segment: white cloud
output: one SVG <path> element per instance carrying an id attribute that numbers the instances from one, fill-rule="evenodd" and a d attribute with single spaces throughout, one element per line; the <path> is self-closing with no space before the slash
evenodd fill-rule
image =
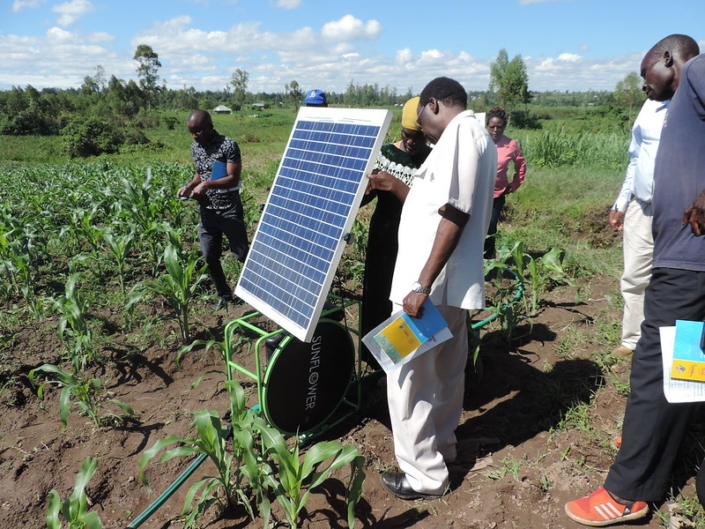
<path id="1" fill-rule="evenodd" d="M 321 34 L 326 38 L 332 40 L 344 41 L 357 40 L 372 40 L 378 37 L 382 30 L 382 26 L 377 20 L 371 20 L 365 23 L 351 15 L 345 15 L 340 20 L 326 23 L 321 30 Z"/>
<path id="2" fill-rule="evenodd" d="M 217 66 L 215 62 L 212 58 L 202 54 L 195 54 L 181 58 L 170 63 L 170 73 L 175 74 L 193 72 L 212 72 L 216 70 Z"/>
<path id="3" fill-rule="evenodd" d="M 198 29 L 187 28 L 193 20 L 188 16 L 180 16 L 169 20 L 156 23 L 152 29 L 143 32 L 131 40 L 131 44 L 135 47 L 141 44 L 147 44 L 153 47 L 154 51 L 161 55 L 175 55 L 211 51 L 215 49 L 223 51 L 234 51 L 240 47 L 245 47 L 245 41 L 256 35 L 256 29 L 243 24 L 234 27 L 227 31 L 214 31 L 208 32 Z"/>
<path id="4" fill-rule="evenodd" d="M 25 8 L 36 8 L 46 0 L 14 0 L 12 6 L 12 11 L 16 13 Z"/>
<path id="5" fill-rule="evenodd" d="M 159 22 L 135 35 L 120 55 L 114 53 L 115 37 L 107 32 L 84 33 L 56 25 L 39 36 L 21 36 L 0 32 L 0 89 L 15 85 L 79 87 L 85 75 L 93 75 L 96 64 L 102 64 L 107 75 L 129 80 L 137 78 L 132 56 L 136 47 L 141 44 L 151 45 L 163 64 L 159 72 L 170 88 L 178 89 L 184 86 L 220 90 L 225 86 L 235 68 L 242 68 L 250 74 L 249 89 L 254 92 L 281 92 L 284 85 L 296 80 L 303 89 L 318 88 L 339 93 L 344 92 L 348 84 L 376 84 L 394 89 L 403 94 L 410 88 L 415 95 L 434 77 L 447 76 L 457 79 L 467 90 L 485 90 L 489 83 L 489 69 L 494 57 L 477 57 L 464 50 L 449 50 L 430 47 L 424 50 L 401 47 L 388 53 L 379 53 L 375 40 L 382 33 L 382 26 L 374 20 L 365 21 L 347 15 L 318 27 L 302 26 L 287 32 L 263 31 L 260 22 L 244 21 L 231 27 L 222 26 L 216 31 L 203 30 L 188 16 L 179 16 Z M 524 57 L 531 90 L 613 90 L 617 82 L 630 72 L 638 70 L 643 50 L 632 54 L 591 60 L 580 53 L 557 53 L 552 56 Z M 79 6 L 74 1 L 61 4 Z"/>
<path id="6" fill-rule="evenodd" d="M 588 44 L 584 44 L 579 47 L 579 51 L 583 52 L 587 52 L 591 50 L 591 46 L 587 45 Z"/>
<path id="7" fill-rule="evenodd" d="M 558 60 L 560 61 L 569 62 L 578 62 L 582 60 L 582 56 L 575 54 L 567 53 L 563 53 L 558 56 Z"/>
<path id="8" fill-rule="evenodd" d="M 275 3 L 276 6 L 287 10 L 295 9 L 301 6 L 301 0 L 277 0 Z"/>
<path id="9" fill-rule="evenodd" d="M 418 62 L 423 65 L 424 64 L 431 64 L 436 63 L 444 59 L 444 56 L 439 50 L 433 49 L 431 50 L 423 51 L 421 54 Z"/>
<path id="10" fill-rule="evenodd" d="M 294 77 L 298 80 L 307 74 L 318 79 L 330 77 L 330 83 L 340 84 L 342 78 L 368 76 L 363 68 L 370 68 L 369 63 L 365 62 L 367 55 L 362 53 L 358 47 L 359 41 L 366 42 L 380 34 L 381 26 L 377 21 L 363 22 L 350 16 L 324 25 L 320 32 L 306 25 L 290 32 L 261 32 L 260 22 L 244 22 L 223 31 L 206 31 L 192 27 L 193 21 L 187 15 L 156 23 L 131 39 L 131 45 L 148 44 L 158 53 L 163 65 L 162 72 L 168 80 L 173 68 L 186 78 L 189 74 L 185 69 L 189 57 L 197 53 L 207 56 L 222 70 L 226 67 L 240 67 L 250 72 L 250 90 L 280 91 L 282 83 L 289 83 Z M 203 87 L 204 80 L 196 77 L 197 67 L 191 76 L 195 81 L 194 86 Z"/>
<path id="11" fill-rule="evenodd" d="M 68 31 L 55 27 L 51 27 L 46 33 L 48 41 L 56 44 L 67 43 L 70 41 L 74 40 L 74 34 Z"/>
<path id="12" fill-rule="evenodd" d="M 405 48 L 401 50 L 397 50 L 396 55 L 396 63 L 402 66 L 406 65 L 406 64 L 410 63 L 413 57 L 411 50 L 409 48 Z"/>
<path id="13" fill-rule="evenodd" d="M 80 86 L 85 75 L 92 75 L 97 64 L 103 65 L 108 76 L 113 75 L 123 77 L 127 74 L 134 74 L 134 66 L 130 58 L 121 58 L 107 48 L 81 34 L 71 32 L 58 27 L 54 27 L 47 30 L 43 36 L 24 36 L 0 34 L 0 86 L 23 86 L 29 84 L 39 87 L 60 87 L 67 88 Z M 106 33 L 99 36 L 98 40 L 110 40 Z"/>
<path id="14" fill-rule="evenodd" d="M 95 6 L 88 0 L 72 0 L 52 7 L 52 11 L 61 14 L 56 23 L 63 27 L 67 27 L 77 21 L 82 16 L 93 11 Z"/>
<path id="15" fill-rule="evenodd" d="M 557 90 L 555 89 L 576 91 L 597 90 L 613 91 L 618 81 L 622 80 L 629 72 L 638 71 L 644 53 L 638 52 L 632 54 L 607 58 L 591 59 L 568 53 L 561 54 L 556 57 L 546 57 L 526 60 L 530 89 L 538 91 Z"/>
<path id="16" fill-rule="evenodd" d="M 94 32 L 86 35 L 86 40 L 93 43 L 104 42 L 111 42 L 115 40 L 115 36 L 110 34 L 106 32 Z"/>

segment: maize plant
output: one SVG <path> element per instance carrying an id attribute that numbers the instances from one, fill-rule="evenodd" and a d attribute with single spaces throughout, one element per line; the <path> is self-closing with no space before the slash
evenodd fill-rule
<path id="1" fill-rule="evenodd" d="M 81 415 L 88 416 L 96 426 L 121 425 L 128 419 L 135 418 L 135 412 L 129 405 L 116 399 L 109 398 L 102 392 L 103 388 L 102 380 L 95 378 L 89 379 L 67 372 L 52 364 L 45 364 L 30 371 L 28 377 L 32 386 L 37 388 L 37 394 L 40 400 L 43 400 L 45 392 L 44 388 L 46 384 L 54 384 L 62 388 L 59 401 L 62 429 L 67 427 L 69 415 L 72 407 L 76 407 Z M 110 412 L 100 415 L 104 402 L 111 402 L 123 410 L 122 415 Z M 56 378 L 39 385 L 34 384 L 38 373 L 42 373 L 52 375 Z"/>
<path id="2" fill-rule="evenodd" d="M 76 478 L 74 489 L 70 497 L 62 501 L 57 490 L 52 490 L 49 494 L 49 504 L 46 517 L 47 529 L 62 529 L 61 514 L 68 523 L 69 529 L 102 529 L 102 524 L 99 515 L 94 511 L 88 511 L 88 503 L 85 488 L 97 469 L 97 459 L 92 457 L 86 457 Z"/>
<path id="3" fill-rule="evenodd" d="M 135 234 L 133 230 L 124 235 L 117 236 L 110 232 L 103 233 L 103 239 L 116 263 L 119 283 L 123 298 L 126 297 L 125 280 L 125 269 L 127 264 L 127 260 L 134 244 L 135 240 Z"/>
<path id="4" fill-rule="evenodd" d="M 185 518 L 185 528 L 193 527 L 199 517 L 215 504 L 222 512 L 237 504 L 242 505 L 253 520 L 258 512 L 264 516 L 264 527 L 269 527 L 270 505 L 266 483 L 266 476 L 272 473 L 271 467 L 262 459 L 258 443 L 258 431 L 265 426 L 262 418 L 246 408 L 244 391 L 236 381 L 230 381 L 225 384 L 231 400 L 231 424 L 226 427 L 215 412 L 203 410 L 196 412 L 192 427 L 196 429 L 197 435 L 187 438 L 171 436 L 161 440 L 144 452 L 140 460 L 140 469 L 144 469 L 149 460 L 158 454 L 161 449 L 175 444 L 180 445 L 165 452 L 161 458 L 163 462 L 178 457 L 200 454 L 209 458 L 217 470 L 217 475 L 205 477 L 192 485 L 186 495 L 182 514 Z M 228 437 L 233 436 L 232 452 L 228 450 Z M 140 476 L 143 484 L 149 486 L 143 471 Z"/>
<path id="5" fill-rule="evenodd" d="M 72 273 L 65 284 L 65 294 L 53 300 L 52 309 L 60 315 L 58 330 L 59 338 L 72 342 L 67 346 L 70 356 L 74 374 L 83 369 L 91 362 L 99 360 L 98 353 L 93 344 L 93 335 L 87 321 L 87 306 L 76 285 L 81 274 Z"/>
<path id="6" fill-rule="evenodd" d="M 190 303 L 197 291 L 199 285 L 207 279 L 206 264 L 198 268 L 199 256 L 196 252 L 180 257 L 178 250 L 174 245 L 169 245 L 164 252 L 164 260 L 166 265 L 167 273 L 152 281 L 143 282 L 143 287 L 147 290 L 165 297 L 167 303 L 175 312 L 177 321 L 180 327 L 182 340 L 186 343 L 190 342 L 189 321 L 189 313 Z"/>

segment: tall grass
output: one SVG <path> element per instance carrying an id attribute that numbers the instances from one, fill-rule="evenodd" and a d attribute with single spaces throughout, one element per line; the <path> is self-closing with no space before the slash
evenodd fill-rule
<path id="1" fill-rule="evenodd" d="M 617 133 L 595 133 L 589 132 L 569 133 L 562 128 L 556 131 L 517 131 L 512 137 L 518 141 L 529 163 L 534 167 L 580 166 L 595 168 L 605 168 L 612 169 L 625 167 L 628 162 L 628 155 L 629 135 Z"/>
<path id="2" fill-rule="evenodd" d="M 617 195 L 624 177 L 624 168 L 610 169 L 587 166 L 547 168 L 536 168 L 529 159 L 526 182 L 516 193 L 509 195 L 499 224 L 498 247 L 505 245 L 510 248 L 516 241 L 523 241 L 525 251 L 533 255 L 541 255 L 555 247 L 564 248 L 567 253 L 564 265 L 575 277 L 587 278 L 593 275 L 605 275 L 617 277 L 622 271 L 621 235 L 607 224 L 608 210 Z"/>

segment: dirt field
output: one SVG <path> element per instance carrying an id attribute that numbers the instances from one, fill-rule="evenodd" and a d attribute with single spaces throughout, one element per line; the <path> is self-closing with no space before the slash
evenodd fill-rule
<path id="1" fill-rule="evenodd" d="M 362 408 L 323 437 L 353 444 L 366 456 L 367 479 L 362 500 L 358 506 L 356 527 L 378 528 L 578 528 L 563 513 L 564 502 L 588 493 L 600 485 L 615 453 L 608 442 L 618 433 L 625 400 L 624 384 L 630 363 L 605 354 L 616 344 L 605 342 L 596 321 L 618 321 L 622 315 L 616 307 L 617 283 L 613 278 L 598 278 L 588 287 L 589 296 L 576 306 L 573 289 L 554 291 L 532 325 L 522 326 L 509 346 L 501 339 L 499 331 L 491 327 L 482 330 L 482 375 L 468 367 L 464 412 L 458 431 L 459 457 L 451 469 L 451 491 L 440 500 L 408 502 L 394 498 L 381 487 L 379 473 L 396 468 L 384 392 L 375 381 L 364 382 Z M 108 366 L 95 375 L 108 382 L 114 397 L 133 406 L 140 420 L 123 428 L 98 429 L 73 412 L 66 430 L 60 429 L 58 391 L 52 388 L 42 403 L 29 388 L 26 375 L 60 349 L 54 321 L 41 328 L 29 327 L 7 338 L 0 361 L 0 518 L 6 528 L 44 528 L 47 493 L 55 488 L 63 499 L 70 495 L 80 463 L 88 456 L 98 457 L 98 471 L 86 490 L 105 528 L 125 528 L 185 469 L 189 461 L 176 459 L 166 463 L 152 462 L 148 468 L 152 492 L 140 485 L 138 462 L 142 451 L 168 435 L 186 436 L 195 411 L 208 408 L 223 413 L 229 408 L 221 373 L 208 373 L 194 390 L 190 385 L 207 371 L 225 369 L 218 352 L 198 350 L 185 355 L 180 370 L 174 362 L 177 343 L 137 351 L 120 328 L 106 328 L 114 345 Z M 306 528 L 345 527 L 342 481 L 330 479 L 311 496 L 302 526 Z M 204 338 L 207 331 L 221 337 L 224 324 L 251 308 L 241 305 L 213 315 L 206 306 L 196 307 L 194 326 Z M 178 518 L 188 486 L 184 486 L 141 526 L 147 528 L 182 527 Z M 202 526 L 214 529 L 261 527 L 261 519 L 251 524 L 239 513 L 225 518 L 202 520 Z M 664 526 L 655 514 L 637 526 L 652 528 Z M 680 473 L 692 496 L 693 469 Z M 207 462 L 194 473 L 194 480 L 212 471 Z M 163 334 L 168 337 L 172 320 L 164 320 Z M 663 504 L 660 511 L 667 512 L 670 504 Z"/>

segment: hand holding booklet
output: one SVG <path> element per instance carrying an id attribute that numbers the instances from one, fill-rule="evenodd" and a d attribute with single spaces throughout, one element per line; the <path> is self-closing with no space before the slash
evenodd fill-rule
<path id="1" fill-rule="evenodd" d="M 669 403 L 705 402 L 705 383 L 698 373 L 702 372 L 702 367 L 697 368 L 697 364 L 705 363 L 700 361 L 703 354 L 701 344 L 703 340 L 703 322 L 696 322 L 677 320 L 675 326 L 660 327 L 664 394 Z"/>
<path id="2" fill-rule="evenodd" d="M 422 305 L 423 309 L 422 316 L 418 318 L 411 317 L 402 310 L 394 314 L 363 337 L 363 341 L 383 369 L 388 373 L 412 359 L 452 337 L 446 323 L 438 310 L 428 298 Z"/>

